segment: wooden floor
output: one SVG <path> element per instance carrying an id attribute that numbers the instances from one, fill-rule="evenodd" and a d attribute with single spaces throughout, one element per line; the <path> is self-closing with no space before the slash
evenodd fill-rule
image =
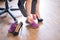
<path id="1" fill-rule="evenodd" d="M 12 34 L 8 33 L 8 29 L 9 29 L 11 24 L 13 21 L 13 20 L 7 13 L 7 17 L 3 19 L 1 19 L 1 17 L 4 15 L 0 16 L 0 39 L 1 40 L 60 40 L 60 0 L 41 0 L 40 3 L 41 4 L 40 7 L 41 18 L 45 19 L 44 20 L 43 23 L 39 23 L 40 26 L 38 26 L 40 27 L 36 29 L 32 29 L 29 25 L 28 27 L 24 21 L 27 19 L 22 16 L 21 15 L 20 11 L 16 11 L 15 13 L 15 11 L 11 13 L 14 15 L 15 15 L 15 16 L 18 20 L 18 22 L 22 21 L 24 24 L 22 28 L 22 30 L 20 30 L 20 32 L 18 36 L 13 36 Z M 9 4 L 13 6 L 11 7 L 17 7 L 17 5 L 13 2 L 17 2 L 17 0 L 10 2 Z M 5 7 L 4 6 L 4 2 L 0 2 L 0 6 L 1 5 L 0 7 Z M 18 14 L 17 15 L 17 13 L 18 13 Z"/>

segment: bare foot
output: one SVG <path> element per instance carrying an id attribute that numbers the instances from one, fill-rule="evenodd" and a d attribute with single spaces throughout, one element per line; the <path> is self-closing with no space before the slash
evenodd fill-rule
<path id="1" fill-rule="evenodd" d="M 30 15 L 29 17 L 28 15 L 27 20 L 29 23 L 32 23 L 33 20 Z"/>

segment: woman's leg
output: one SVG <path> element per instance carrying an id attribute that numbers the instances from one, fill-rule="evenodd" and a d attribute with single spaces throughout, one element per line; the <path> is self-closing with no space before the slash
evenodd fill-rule
<path id="1" fill-rule="evenodd" d="M 40 14 L 39 10 L 40 0 L 37 0 L 36 9 L 36 15 L 38 18 L 39 20 L 40 18 Z"/>
<path id="2" fill-rule="evenodd" d="M 31 11 L 33 18 L 36 19 L 36 15 L 39 19 L 40 18 L 39 7 L 39 0 L 33 0 L 32 2 L 32 6 Z"/>
<path id="3" fill-rule="evenodd" d="M 20 10 L 24 16 L 25 17 L 27 17 L 27 19 L 31 24 L 32 17 L 31 19 L 30 13 L 31 15 L 31 6 L 32 0 L 23 0 L 19 0 L 18 2 L 18 6 Z M 26 5 L 25 6 L 27 8 L 24 8 L 24 5 L 25 1 L 26 1 Z"/>
<path id="4" fill-rule="evenodd" d="M 36 19 L 37 17 L 38 21 L 38 22 L 42 22 L 44 20 L 40 18 L 40 14 L 39 9 L 40 1 L 38 0 L 33 0 L 32 5 L 31 14 L 32 12 L 33 19 Z"/>
<path id="5" fill-rule="evenodd" d="M 36 8 L 37 0 L 33 0 L 32 2 L 31 11 L 33 19 L 36 19 Z"/>
<path id="6" fill-rule="evenodd" d="M 31 15 L 31 8 L 32 0 L 26 0 L 26 7 L 27 15 L 27 19 L 29 23 L 32 23 L 33 18 L 32 20 Z"/>
<path id="7" fill-rule="evenodd" d="M 40 4 L 40 0 L 37 0 L 36 9 L 36 14 L 38 21 L 38 22 L 42 22 L 43 20 L 40 16 L 39 6 Z"/>
<path id="8" fill-rule="evenodd" d="M 18 6 L 21 12 L 24 16 L 25 17 L 27 17 L 27 13 L 25 7 L 24 9 L 24 4 L 26 0 L 18 0 Z"/>

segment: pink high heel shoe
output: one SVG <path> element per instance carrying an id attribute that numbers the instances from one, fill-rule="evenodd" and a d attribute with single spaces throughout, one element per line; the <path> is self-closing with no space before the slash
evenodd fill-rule
<path id="1" fill-rule="evenodd" d="M 31 22 L 33 23 L 29 23 L 26 19 L 26 23 L 30 24 L 32 28 L 38 28 L 40 26 L 38 24 L 33 21 Z"/>

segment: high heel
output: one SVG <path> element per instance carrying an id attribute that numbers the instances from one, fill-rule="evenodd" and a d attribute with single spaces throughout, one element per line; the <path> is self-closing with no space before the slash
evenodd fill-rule
<path id="1" fill-rule="evenodd" d="M 40 19 L 37 17 L 38 22 L 42 22 L 43 20 L 41 17 Z"/>
<path id="2" fill-rule="evenodd" d="M 33 29 L 34 27 L 34 29 L 39 27 L 39 25 L 33 21 L 31 22 L 33 23 L 29 23 L 26 19 L 26 23 L 30 24 Z"/>
<path id="3" fill-rule="evenodd" d="M 14 30 L 13 35 L 16 36 L 19 34 L 20 27 L 21 28 L 23 24 L 22 22 L 20 23 L 16 26 L 15 32 Z"/>

